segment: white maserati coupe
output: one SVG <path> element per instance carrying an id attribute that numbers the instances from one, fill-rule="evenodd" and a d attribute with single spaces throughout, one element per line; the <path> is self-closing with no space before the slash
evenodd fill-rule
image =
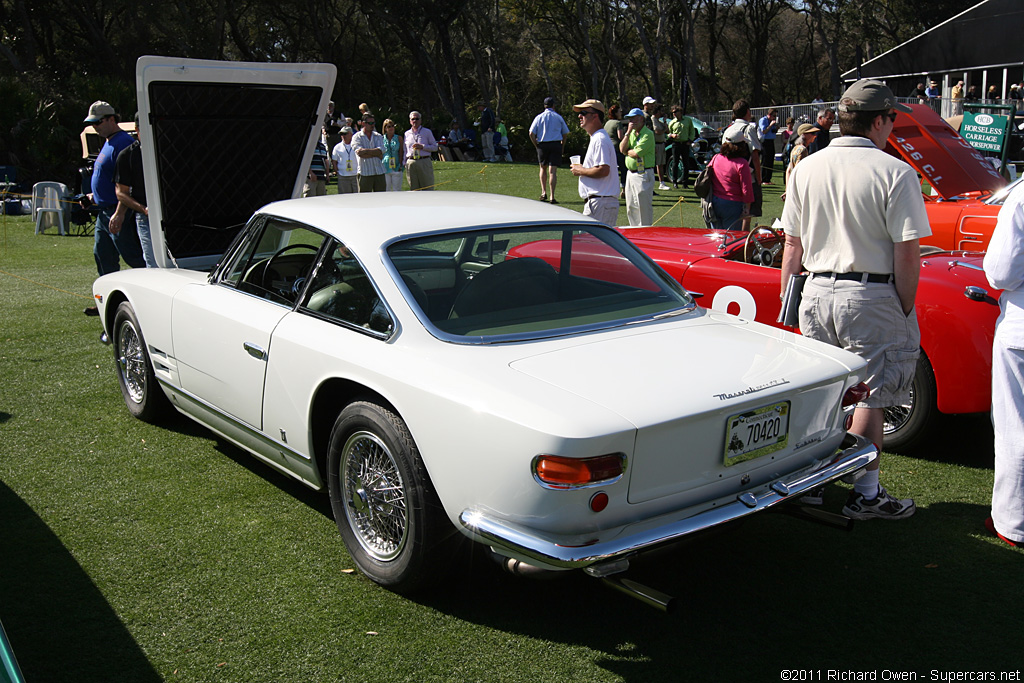
<path id="1" fill-rule="evenodd" d="M 468 192 L 400 192 L 287 199 L 252 208 L 256 197 L 295 194 L 308 163 L 325 100 L 318 94 L 290 92 L 307 84 L 290 72 L 271 88 L 264 79 L 247 91 L 244 80 L 259 67 L 165 60 L 140 63 L 141 129 L 155 242 L 167 267 L 124 271 L 98 278 L 93 291 L 112 345 L 124 401 L 134 416 L 152 422 L 178 410 L 309 487 L 328 490 L 341 537 L 356 564 L 374 582 L 405 593 L 440 575 L 463 537 L 487 546 L 507 564 L 542 570 L 584 569 L 597 577 L 621 573 L 635 554 L 795 499 L 812 488 L 862 469 L 878 455 L 873 445 L 847 432 L 850 407 L 864 395 L 863 363 L 852 354 L 780 330 L 697 307 L 689 294 L 617 231 L 572 211 L 529 200 Z M 288 143 L 255 168 L 208 153 L 215 140 L 222 154 L 241 154 L 240 119 L 264 132 L 269 122 Z M 246 177 L 228 185 L 221 173 Z"/>

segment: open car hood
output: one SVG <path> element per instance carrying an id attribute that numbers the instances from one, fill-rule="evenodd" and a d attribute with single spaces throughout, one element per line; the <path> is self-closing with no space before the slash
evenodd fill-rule
<path id="1" fill-rule="evenodd" d="M 981 153 L 975 149 L 927 105 L 911 104 L 912 113 L 900 113 L 889 137 L 886 151 L 904 160 L 917 170 L 942 198 L 946 199 L 973 192 L 991 192 L 1003 187 L 1007 182 Z"/>
<path id="2" fill-rule="evenodd" d="M 254 212 L 267 203 L 299 196 L 310 163 L 336 76 L 336 67 L 332 64 L 227 62 L 151 56 L 140 57 L 137 64 L 137 92 L 147 200 L 155 255 L 159 265 L 206 269 L 213 266 Z"/>

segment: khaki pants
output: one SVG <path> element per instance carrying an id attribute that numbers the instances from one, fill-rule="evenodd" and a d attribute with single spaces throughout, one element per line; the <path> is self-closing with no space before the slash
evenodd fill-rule
<path id="1" fill-rule="evenodd" d="M 409 160 L 407 165 L 410 190 L 415 190 L 419 189 L 432 190 L 435 183 L 432 163 L 429 157 L 425 157 L 417 160 Z"/>

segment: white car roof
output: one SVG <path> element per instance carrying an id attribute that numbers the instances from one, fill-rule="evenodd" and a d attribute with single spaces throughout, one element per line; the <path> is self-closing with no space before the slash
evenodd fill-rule
<path id="1" fill-rule="evenodd" d="M 599 224 L 575 211 L 524 198 L 465 191 L 396 192 L 351 194 L 285 200 L 267 205 L 260 212 L 300 222 L 323 230 L 359 252 L 368 254 L 396 238 L 440 231 L 479 227 L 570 223 Z"/>

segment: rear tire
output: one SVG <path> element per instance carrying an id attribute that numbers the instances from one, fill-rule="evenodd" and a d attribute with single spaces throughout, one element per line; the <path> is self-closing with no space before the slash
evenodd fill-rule
<path id="1" fill-rule="evenodd" d="M 166 419 L 173 409 L 156 378 L 141 329 L 132 307 L 128 302 L 122 302 L 116 311 L 111 332 L 111 339 L 120 387 L 126 406 L 133 416 L 145 422 L 157 423 Z"/>
<path id="2" fill-rule="evenodd" d="M 905 404 L 884 409 L 884 450 L 896 452 L 907 452 L 915 450 L 925 444 L 930 437 L 934 424 L 938 417 L 936 382 L 932 368 L 926 355 L 922 351 L 918 360 L 912 385 L 910 401 Z"/>
<path id="3" fill-rule="evenodd" d="M 440 579 L 458 533 L 451 525 L 436 495 L 412 437 L 402 419 L 386 408 L 375 403 L 360 401 L 348 405 L 336 420 L 330 439 L 328 457 L 328 485 L 333 512 L 341 536 L 353 560 L 361 571 L 374 582 L 398 593 L 408 594 Z"/>

